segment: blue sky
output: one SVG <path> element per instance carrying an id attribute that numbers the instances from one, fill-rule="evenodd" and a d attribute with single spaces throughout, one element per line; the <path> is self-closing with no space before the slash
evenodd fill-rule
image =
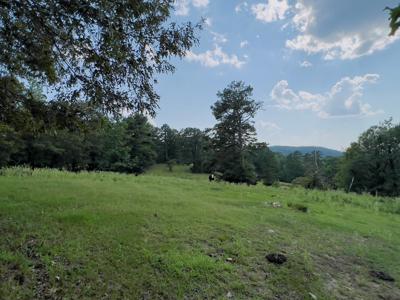
<path id="1" fill-rule="evenodd" d="M 211 127 L 216 123 L 209 107 L 217 100 L 216 93 L 233 80 L 242 80 L 254 87 L 254 99 L 264 103 L 264 108 L 256 116 L 255 123 L 259 140 L 274 145 L 318 145 L 343 150 L 367 128 L 391 117 L 396 122 L 400 122 L 400 34 L 389 39 L 387 13 L 382 10 L 386 6 L 395 7 L 399 1 L 383 0 L 239 0 L 177 0 L 174 18 L 179 22 L 191 21 L 195 22 L 204 17 L 207 22 L 200 34 L 200 45 L 187 53 L 186 59 L 172 61 L 177 68 L 174 74 L 161 77 L 157 89 L 161 97 L 160 106 L 155 121 L 158 126 L 166 123 L 175 128 L 194 127 L 202 128 Z"/>

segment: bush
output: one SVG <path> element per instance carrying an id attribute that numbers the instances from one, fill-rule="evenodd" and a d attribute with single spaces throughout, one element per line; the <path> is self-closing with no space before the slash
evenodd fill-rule
<path id="1" fill-rule="evenodd" d="M 302 204 L 298 203 L 293 203 L 289 202 L 288 205 L 288 207 L 295 209 L 302 212 L 307 213 L 308 211 L 308 207 Z"/>
<path id="2" fill-rule="evenodd" d="M 312 181 L 313 180 L 309 177 L 296 177 L 292 182 L 293 186 L 294 185 L 300 186 L 306 188 L 310 188 Z"/>
<path id="3" fill-rule="evenodd" d="M 304 188 L 311 189 L 317 188 L 318 189 L 324 189 L 326 188 L 324 183 L 320 176 L 317 175 L 319 174 L 316 174 L 312 176 L 296 177 L 292 182 L 292 184 L 304 187 Z"/>
<path id="4" fill-rule="evenodd" d="M 170 159 L 172 160 L 168 160 L 167 163 L 168 170 L 171 172 L 173 171 L 173 168 L 177 163 L 175 159 Z"/>

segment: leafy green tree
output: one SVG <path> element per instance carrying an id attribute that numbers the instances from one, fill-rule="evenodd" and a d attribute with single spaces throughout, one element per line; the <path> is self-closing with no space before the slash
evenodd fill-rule
<path id="1" fill-rule="evenodd" d="M 15 162 L 19 164 L 29 164 L 35 167 L 35 151 L 34 147 L 37 143 L 34 140 L 38 138 L 38 134 L 44 132 L 45 126 L 48 122 L 47 118 L 48 114 L 46 103 L 38 90 L 37 86 L 32 85 L 27 88 L 12 76 L 4 76 L 0 78 L 0 117 L 1 121 L 14 130 L 19 136 L 21 144 L 18 151 L 15 155 Z"/>
<path id="2" fill-rule="evenodd" d="M 318 173 L 322 165 L 321 159 L 321 155 L 319 151 L 314 151 L 310 153 L 305 153 L 303 157 L 303 161 L 305 172 L 306 175 L 309 176 L 314 175 L 312 174 Z"/>
<path id="3" fill-rule="evenodd" d="M 157 157 L 157 161 L 161 163 L 165 163 L 171 159 L 178 159 L 178 132 L 176 129 L 172 129 L 169 125 L 165 124 L 156 130 L 156 139 Z"/>
<path id="4" fill-rule="evenodd" d="M 255 141 L 255 129 L 252 120 L 257 112 L 261 107 L 261 103 L 257 102 L 251 98 L 252 94 L 253 88 L 240 81 L 234 81 L 227 86 L 224 90 L 217 93 L 219 99 L 211 108 L 214 116 L 218 123 L 214 126 L 215 135 L 214 148 L 216 156 L 216 170 L 222 172 L 224 180 L 237 183 L 241 182 L 253 183 L 257 180 L 254 168 L 248 157 L 248 146 Z"/>
<path id="5" fill-rule="evenodd" d="M 104 128 L 104 133 L 100 136 L 100 140 L 103 140 L 100 149 L 100 154 L 98 158 L 99 164 L 99 169 L 104 170 L 120 172 L 126 172 L 128 166 L 130 162 L 130 149 L 128 144 L 126 141 L 126 125 L 122 122 L 113 122 Z"/>
<path id="6" fill-rule="evenodd" d="M 384 9 L 389 10 L 389 15 L 390 25 L 391 31 L 389 35 L 394 36 L 400 26 L 400 5 L 396 6 L 398 7 L 391 8 L 387 7 Z"/>
<path id="7" fill-rule="evenodd" d="M 21 145 L 21 142 L 17 134 L 13 129 L 6 125 L 0 123 L 0 168 L 5 166 L 9 164 L 12 160 L 12 156 L 18 152 Z"/>
<path id="8" fill-rule="evenodd" d="M 321 162 L 322 162 L 321 168 L 323 178 L 325 183 L 328 188 L 337 188 L 336 177 L 336 175 L 339 171 L 339 164 L 340 158 L 338 157 L 324 157 Z"/>
<path id="9" fill-rule="evenodd" d="M 305 174 L 305 169 L 302 155 L 299 151 L 295 151 L 287 156 L 285 161 L 284 164 L 284 172 L 285 176 L 284 177 L 286 182 L 290 182 L 294 180 L 295 178 L 304 176 Z"/>
<path id="10" fill-rule="evenodd" d="M 340 171 L 337 177 L 341 187 L 352 190 L 358 192 L 366 192 L 391 196 L 400 196 L 400 124 L 394 125 L 390 119 L 377 126 L 373 126 L 360 136 L 357 142 L 352 144 L 346 152 L 341 164 Z"/>
<path id="11" fill-rule="evenodd" d="M 358 143 L 354 142 L 346 151 L 344 156 L 341 160 L 339 166 L 339 171 L 336 176 L 336 181 L 339 186 L 347 191 L 363 192 L 367 191 L 370 184 L 370 179 L 373 175 L 372 170 L 372 163 L 361 149 Z"/>
<path id="12" fill-rule="evenodd" d="M 32 168 L 47 167 L 78 171 L 83 169 L 141 173 L 154 163 L 155 154 L 154 139 L 154 128 L 147 122 L 147 118 L 141 115 L 135 115 L 129 118 L 113 120 L 100 111 L 81 101 L 70 102 L 62 100 L 52 101 L 46 101 L 40 87 L 33 82 L 28 89 L 12 78 L 2 77 L 0 81 L 1 104 L 0 121 L 0 159 L 1 166 L 9 164 L 29 164 Z"/>
<path id="13" fill-rule="evenodd" d="M 206 171 L 207 159 L 206 151 L 209 147 L 208 139 L 204 132 L 199 129 L 195 128 L 184 128 L 179 134 L 179 161 L 183 163 L 190 164 L 192 165 L 191 170 L 195 173 L 201 173 Z"/>
<path id="14" fill-rule="evenodd" d="M 56 131 L 39 132 L 29 143 L 28 156 L 29 160 L 27 162 L 34 168 L 41 168 L 45 167 L 63 169 L 71 171 L 78 171 L 86 169 L 86 153 L 84 150 L 85 143 L 83 135 L 76 132 L 71 132 L 67 130 L 60 130 Z"/>
<path id="15" fill-rule="evenodd" d="M 146 116 L 139 114 L 135 114 L 134 116 L 130 117 L 125 120 L 126 126 L 126 145 L 129 149 L 129 153 L 130 163 L 128 166 L 128 171 L 138 174 L 142 173 L 150 166 L 155 163 L 156 155 L 154 141 L 154 130 L 153 126 L 149 123 Z"/>
<path id="16" fill-rule="evenodd" d="M 26 163 L 30 165 L 33 168 L 53 167 L 52 162 L 54 157 L 58 157 L 62 155 L 62 149 L 58 148 L 54 143 L 55 138 L 53 134 L 45 132 L 29 132 L 24 134 L 25 147 Z"/>
<path id="17" fill-rule="evenodd" d="M 28 122 L 32 119 L 32 114 L 29 108 L 34 106 L 28 104 L 28 101 L 37 101 L 38 99 L 30 97 L 28 91 L 15 77 L 11 76 L 4 76 L 0 78 L 0 123 L 6 124 L 11 127 L 17 131 L 23 130 L 26 126 Z"/>
<path id="18" fill-rule="evenodd" d="M 287 182 L 286 175 L 286 170 L 285 166 L 286 162 L 286 157 L 284 154 L 277 152 L 274 153 L 274 154 L 277 165 L 278 174 L 277 174 L 279 181 Z"/>
<path id="19" fill-rule="evenodd" d="M 87 169 L 87 154 L 85 151 L 85 137 L 82 133 L 78 132 L 73 132 L 66 130 L 61 130 L 56 133 L 54 142 L 53 143 L 54 147 L 60 150 L 55 157 L 52 158 L 51 167 L 65 168 L 70 171 L 79 171 Z"/>
<path id="20" fill-rule="evenodd" d="M 155 74 L 174 72 L 174 67 L 170 62 L 170 57 L 181 57 L 198 41 L 195 35 L 196 29 L 201 26 L 188 23 L 180 25 L 170 21 L 174 0 L 154 0 L 142 1 L 120 0 L 76 0 L 66 1 L 58 0 L 36 1 L 14 0 L 12 1 L 0 1 L 0 43 L 2 47 L 0 54 L 0 66 L 3 76 L 12 76 L 23 82 L 33 77 L 54 87 L 58 98 L 70 100 L 84 99 L 107 112 L 118 113 L 124 108 L 133 110 L 144 111 L 154 114 L 159 97 L 154 90 Z"/>
<path id="21" fill-rule="evenodd" d="M 85 134 L 85 140 L 84 151 L 86 154 L 86 166 L 87 170 L 91 171 L 98 170 L 104 170 L 109 169 L 108 164 L 106 160 L 105 146 L 106 140 L 106 134 L 107 128 L 112 126 L 108 124 L 101 127 L 98 127 L 97 130 L 90 131 Z M 118 139 L 118 137 L 114 137 L 115 139 L 114 141 Z"/>
<path id="22" fill-rule="evenodd" d="M 303 161 L 305 170 L 305 177 L 309 179 L 309 184 L 308 182 L 307 188 L 321 188 L 319 189 L 326 188 L 326 186 L 325 179 L 323 175 L 323 168 L 321 154 L 319 151 L 314 151 L 310 153 L 306 153 L 303 157 Z"/>
<path id="23" fill-rule="evenodd" d="M 251 156 L 255 169 L 257 175 L 257 179 L 262 180 L 265 185 L 271 185 L 275 182 L 279 180 L 279 172 L 278 161 L 275 155 L 268 147 L 266 143 L 256 143 L 250 147 Z"/>
<path id="24" fill-rule="evenodd" d="M 10 124 L 17 111 L 18 104 L 23 101 L 21 93 L 24 89 L 22 85 L 13 77 L 0 77 L 0 122 Z"/>

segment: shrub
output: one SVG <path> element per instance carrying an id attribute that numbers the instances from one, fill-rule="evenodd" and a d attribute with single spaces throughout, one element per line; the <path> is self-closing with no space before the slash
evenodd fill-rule
<path id="1" fill-rule="evenodd" d="M 297 203 L 293 203 L 289 202 L 288 205 L 288 207 L 295 209 L 302 212 L 307 213 L 308 211 L 308 207 L 303 204 Z"/>
<path id="2" fill-rule="evenodd" d="M 305 188 L 310 188 L 312 181 L 313 180 L 309 177 L 296 177 L 292 182 L 293 185 L 301 186 Z"/>

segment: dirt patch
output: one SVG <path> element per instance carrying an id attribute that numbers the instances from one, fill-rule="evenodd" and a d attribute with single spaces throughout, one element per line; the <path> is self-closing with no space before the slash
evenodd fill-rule
<path id="1" fill-rule="evenodd" d="M 0 277 L 0 282 L 4 281 L 13 280 L 16 284 L 20 286 L 24 285 L 26 279 L 24 274 L 20 267 L 17 263 L 11 263 L 7 264 L 3 273 Z"/>
<path id="2" fill-rule="evenodd" d="M 393 277 L 386 273 L 381 271 L 370 271 L 370 274 L 371 276 L 381 280 L 386 281 L 394 282 L 396 280 Z"/>
<path id="3" fill-rule="evenodd" d="M 293 209 L 297 210 L 304 213 L 307 213 L 309 209 L 308 208 L 306 205 L 299 203 L 293 203 L 289 202 L 288 204 L 288 208 L 289 207 Z"/>
<path id="4" fill-rule="evenodd" d="M 51 287 L 50 277 L 46 266 L 41 257 L 39 250 L 38 250 L 41 245 L 41 243 L 36 236 L 28 236 L 26 242 L 21 246 L 21 250 L 26 257 L 30 259 L 32 266 L 32 270 L 34 278 L 34 291 L 35 299 L 61 299 L 61 297 L 57 295 L 57 289 Z"/>
<path id="5" fill-rule="evenodd" d="M 326 290 L 331 294 L 334 299 L 400 299 L 400 288 L 391 282 L 381 280 L 377 280 L 371 276 L 368 265 L 359 259 L 354 257 L 346 256 L 337 256 L 325 254 L 326 255 L 313 255 L 314 265 L 317 272 L 321 277 Z"/>

